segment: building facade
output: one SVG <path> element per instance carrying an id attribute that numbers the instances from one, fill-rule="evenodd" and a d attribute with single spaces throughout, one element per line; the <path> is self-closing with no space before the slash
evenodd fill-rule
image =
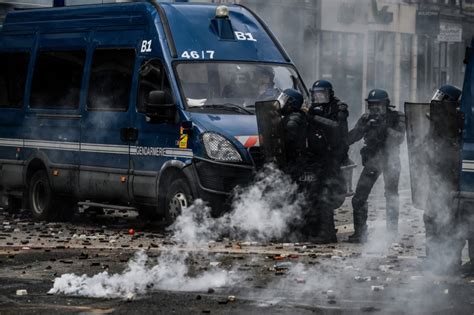
<path id="1" fill-rule="evenodd" d="M 464 73 L 463 61 L 465 49 L 474 34 L 474 0 L 271 0 L 195 0 L 190 2 L 238 3 L 247 6 L 259 14 L 267 23 L 288 52 L 298 67 L 308 87 L 317 79 L 326 79 L 332 82 L 338 96 L 350 105 L 352 122 L 365 110 L 365 98 L 369 90 L 376 88 L 386 89 L 391 97 L 392 104 L 400 108 L 405 101 L 428 101 L 436 88 L 447 83 L 461 86 Z M 5 0 L 0 3 L 0 20 L 7 11 L 17 7 L 51 6 L 54 0 Z M 65 0 L 66 5 L 125 2 L 130 0 Z"/>
<path id="2" fill-rule="evenodd" d="M 464 66 L 463 62 L 465 49 L 474 34 L 474 0 L 291 0 L 278 0 L 269 2 L 262 0 L 214 0 L 219 3 L 239 3 L 247 6 L 256 11 L 269 25 L 283 44 L 297 65 L 307 85 L 320 78 L 332 81 L 337 94 L 351 106 L 351 120 L 353 121 L 366 109 L 364 100 L 369 90 L 376 88 L 388 90 L 393 105 L 402 108 L 405 101 L 427 102 L 438 87 L 447 83 L 461 86 L 464 75 Z"/>

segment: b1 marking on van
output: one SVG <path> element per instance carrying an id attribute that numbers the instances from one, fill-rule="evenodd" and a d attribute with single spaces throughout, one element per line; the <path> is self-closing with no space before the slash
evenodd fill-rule
<path id="1" fill-rule="evenodd" d="M 147 53 L 152 51 L 152 40 L 143 40 L 142 42 L 141 49 L 141 53 Z"/>
<path id="2" fill-rule="evenodd" d="M 252 33 L 247 33 L 236 31 L 235 34 L 237 40 L 242 41 L 250 41 L 257 42 L 257 40 L 253 37 Z"/>
<path id="3" fill-rule="evenodd" d="M 181 56 L 182 58 L 191 59 L 214 59 L 214 57 L 215 51 L 211 50 L 206 50 L 208 51 L 199 51 L 201 52 L 195 51 L 184 51 Z"/>

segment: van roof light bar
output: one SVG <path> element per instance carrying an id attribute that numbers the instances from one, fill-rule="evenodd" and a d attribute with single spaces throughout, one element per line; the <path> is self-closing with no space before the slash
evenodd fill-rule
<path id="1" fill-rule="evenodd" d="M 229 9 L 228 7 L 224 5 L 221 5 L 216 8 L 216 18 L 228 18 L 229 16 Z"/>

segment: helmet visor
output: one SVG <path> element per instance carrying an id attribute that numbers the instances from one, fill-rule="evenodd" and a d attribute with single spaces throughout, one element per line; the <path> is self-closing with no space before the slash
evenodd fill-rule
<path id="1" fill-rule="evenodd" d="M 378 116 L 379 115 L 383 115 L 386 113 L 387 107 L 385 102 L 368 102 L 368 106 L 369 114 Z"/>
<path id="2" fill-rule="evenodd" d="M 440 90 L 437 90 L 433 96 L 431 100 L 434 101 L 443 101 L 446 97 L 447 99 L 448 95 Z"/>
<path id="3" fill-rule="evenodd" d="M 312 102 L 316 104 L 324 104 L 329 103 L 329 91 L 326 89 L 316 89 L 312 91 Z"/>
<path id="4" fill-rule="evenodd" d="M 278 97 L 277 100 L 280 104 L 281 107 L 283 108 L 287 103 L 289 99 L 289 96 L 286 94 L 282 92 Z"/>

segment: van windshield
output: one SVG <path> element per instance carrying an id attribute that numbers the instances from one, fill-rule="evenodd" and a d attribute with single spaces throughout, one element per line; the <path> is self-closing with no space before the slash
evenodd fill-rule
<path id="1" fill-rule="evenodd" d="M 252 109 L 257 101 L 272 100 L 277 99 L 281 92 L 286 89 L 291 88 L 299 90 L 306 99 L 307 96 L 304 87 L 295 70 L 288 66 L 252 63 L 197 62 L 195 63 L 179 63 L 176 68 L 184 99 L 188 108 L 240 108 L 244 109 L 248 108 Z"/>

